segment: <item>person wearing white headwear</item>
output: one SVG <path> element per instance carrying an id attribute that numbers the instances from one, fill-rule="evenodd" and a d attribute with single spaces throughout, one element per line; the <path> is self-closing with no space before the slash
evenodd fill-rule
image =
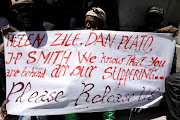
<path id="1" fill-rule="evenodd" d="M 94 7 L 91 9 L 91 10 L 86 13 L 85 24 L 85 28 L 89 29 L 102 30 L 107 29 L 107 26 L 105 20 L 106 22 L 106 13 L 101 8 L 97 7 L 98 8 Z"/>
<path id="2" fill-rule="evenodd" d="M 91 10 L 86 13 L 85 23 L 85 27 L 86 29 L 97 30 L 103 30 L 107 29 L 106 22 L 105 24 L 106 19 L 106 15 L 104 11 L 105 10 L 100 9 L 102 8 L 96 7 L 98 8 L 94 7 Z M 103 113 L 103 120 L 115 120 L 115 111 L 106 111 L 104 112 Z M 78 114 L 66 114 L 65 116 L 65 120 L 79 120 L 78 116 L 76 115 Z"/>
<path id="3" fill-rule="evenodd" d="M 104 11 L 105 10 L 100 9 L 102 8 L 96 7 L 98 8 L 94 7 L 91 10 L 86 13 L 85 23 L 85 27 L 88 29 L 103 30 L 108 29 L 105 20 L 106 22 L 106 15 Z M 103 119 L 106 120 L 114 120 L 115 118 L 115 111 L 106 111 L 104 112 L 103 113 Z"/>

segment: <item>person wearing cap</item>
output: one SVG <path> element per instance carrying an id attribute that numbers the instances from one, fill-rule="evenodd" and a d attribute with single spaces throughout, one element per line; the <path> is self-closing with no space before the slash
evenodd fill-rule
<path id="1" fill-rule="evenodd" d="M 96 30 L 106 30 L 107 28 L 107 26 L 105 22 L 106 20 L 106 15 L 103 9 L 102 9 L 98 7 L 93 7 L 91 10 L 86 13 L 85 20 L 85 29 Z M 115 118 L 115 111 L 107 111 L 103 112 L 103 120 L 114 120 Z M 79 120 L 78 116 L 76 115 L 78 114 L 66 114 L 65 116 L 65 120 Z"/>
<path id="2" fill-rule="evenodd" d="M 106 15 L 103 9 L 102 9 L 98 7 L 96 8 L 97 7 L 93 7 L 91 10 L 86 13 L 85 24 L 86 29 L 97 30 L 104 30 L 108 29 L 105 20 L 106 22 Z M 114 120 L 115 118 L 115 111 L 106 111 L 104 112 L 103 113 L 103 119 L 106 120 Z"/>
<path id="3" fill-rule="evenodd" d="M 136 32 L 150 32 L 165 33 L 173 33 L 173 36 L 177 36 L 178 32 L 178 29 L 171 25 L 170 26 L 166 26 L 166 27 L 162 25 L 161 24 L 164 19 L 164 10 L 161 6 L 157 5 L 153 5 L 149 7 L 148 6 L 145 16 L 145 24 L 137 29 Z M 176 72 L 176 53 L 175 53 L 172 66 L 171 73 L 171 74 Z"/>
<path id="4" fill-rule="evenodd" d="M 176 73 L 176 53 L 175 53 L 171 70 L 171 75 L 165 79 L 166 101 L 167 101 L 170 112 L 173 117 L 173 120 L 180 120 L 180 106 L 179 102 L 180 98 L 180 72 Z M 173 35 L 174 37 L 178 35 L 178 29 L 171 25 L 166 27 L 162 26 L 161 23 L 163 20 L 164 13 L 164 9 L 161 7 L 157 5 L 153 5 L 148 8 L 145 15 L 145 25 L 141 26 L 137 31 L 138 32 L 151 32 L 168 33 L 173 33 Z M 173 73 L 175 74 L 172 74 Z"/>
<path id="5" fill-rule="evenodd" d="M 24 31 L 41 31 L 45 30 L 42 25 L 42 24 L 41 20 L 40 22 L 36 15 L 34 11 L 35 9 L 34 2 L 31 0 L 11 0 L 12 4 L 10 7 L 12 11 L 13 11 L 19 22 L 21 26 L 17 26 L 19 27 L 18 30 L 16 28 L 16 31 L 19 31 L 19 30 Z M 5 100 L 2 105 L 1 108 L 1 113 L 3 117 L 7 117 L 10 115 L 7 115 L 6 106 L 6 100 Z M 19 119 L 20 120 L 35 120 L 36 118 L 37 117 L 26 116 L 28 117 L 24 116 L 20 116 Z M 45 117 L 36 116 L 42 120 L 47 120 L 47 118 Z M 11 31 L 9 32 L 13 32 L 14 31 L 10 25 L 10 29 L 7 29 Z M 2 33 L 5 34 L 6 34 L 4 29 L 3 31 L 2 29 Z M 1 47 L 3 47 L 2 45 Z"/>
<path id="6" fill-rule="evenodd" d="M 85 24 L 85 28 L 90 29 L 99 30 L 103 30 L 107 29 L 106 22 L 105 24 L 106 19 L 106 15 L 105 13 L 101 8 L 97 7 L 98 8 L 93 7 L 91 10 L 86 13 Z"/>
<path id="7" fill-rule="evenodd" d="M 20 30 L 25 31 L 32 31 L 30 30 L 37 31 L 41 31 L 46 30 L 43 27 L 43 23 L 41 19 L 37 16 L 39 16 L 37 10 L 36 12 L 36 7 L 33 1 L 34 0 L 11 0 L 12 4 L 10 7 L 13 12 L 17 18 L 21 26 L 21 27 L 17 28 Z"/>
<path id="8" fill-rule="evenodd" d="M 135 31 L 140 32 L 158 32 L 173 33 L 173 36 L 177 36 L 177 33 L 178 29 L 171 25 L 166 27 L 165 27 L 162 25 L 161 24 L 164 19 L 164 10 L 161 6 L 157 5 L 153 5 L 149 7 L 148 8 L 145 15 L 145 25 L 144 25 L 140 27 Z"/>
<path id="9" fill-rule="evenodd" d="M 154 6 L 150 6 L 147 10 L 145 16 L 145 25 L 144 25 L 137 29 L 139 30 L 136 31 L 141 32 L 158 32 L 159 30 L 159 29 L 163 27 L 161 24 L 161 23 L 163 20 L 164 13 L 164 9 L 161 7 L 157 5 L 152 5 Z"/>

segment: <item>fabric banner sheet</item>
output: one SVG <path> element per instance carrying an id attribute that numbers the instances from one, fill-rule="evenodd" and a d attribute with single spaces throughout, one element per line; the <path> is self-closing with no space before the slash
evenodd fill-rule
<path id="1" fill-rule="evenodd" d="M 7 87 L 7 108 L 8 114 L 21 115 L 51 115 L 88 112 L 98 112 L 112 110 L 117 110 L 135 108 L 146 108 L 158 105 L 162 97 L 161 95 L 164 91 L 165 78 L 169 75 L 172 63 L 176 41 L 172 36 L 172 34 L 156 33 L 134 32 L 104 31 L 76 30 L 78 31 L 35 31 L 10 33 L 5 36 L 5 51 Z"/>

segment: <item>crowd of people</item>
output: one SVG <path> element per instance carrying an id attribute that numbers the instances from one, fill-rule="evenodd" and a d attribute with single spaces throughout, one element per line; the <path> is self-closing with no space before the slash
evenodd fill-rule
<path id="1" fill-rule="evenodd" d="M 57 30 L 62 30 L 69 29 L 73 30 L 78 29 L 103 30 L 108 30 L 108 26 L 106 24 L 106 14 L 104 10 L 92 4 L 88 8 L 88 4 L 84 4 L 89 0 L 82 0 L 76 1 L 70 0 L 68 1 L 58 0 L 11 0 L 11 4 L 10 9 L 12 11 L 14 19 L 11 24 L 11 19 L 7 20 L 4 16 L 0 16 L 0 25 L 1 33 L 5 35 L 9 32 L 22 31 L 34 31 Z M 145 19 L 145 24 L 137 29 L 138 32 L 160 32 L 173 33 L 173 36 L 177 36 L 178 29 L 173 26 L 162 26 L 161 24 L 163 20 L 164 13 L 164 9 L 158 5 L 154 5 L 149 7 L 146 12 Z M 176 66 L 173 66 L 171 72 L 171 73 L 175 73 L 170 76 L 166 79 L 166 87 L 167 99 L 170 110 L 173 116 L 174 120 L 180 120 L 180 105 L 179 103 L 180 99 L 179 95 L 180 87 L 180 78 L 179 73 L 176 73 L 175 72 Z M 0 78 L 2 87 L 5 93 L 6 89 L 5 66 L 3 51 L 4 51 L 4 46 L 2 37 L 0 37 Z M 45 116 L 38 116 L 34 117 L 28 116 L 20 116 L 18 120 L 48 120 L 49 118 Z M 103 120 L 115 120 L 115 111 L 107 111 L 103 113 Z M 77 114 L 65 114 L 65 120 L 77 120 L 79 119 Z M 4 101 L 1 107 L 2 117 L 6 117 L 7 112 L 5 108 L 6 101 Z M 60 15 L 62 17 L 56 17 Z"/>

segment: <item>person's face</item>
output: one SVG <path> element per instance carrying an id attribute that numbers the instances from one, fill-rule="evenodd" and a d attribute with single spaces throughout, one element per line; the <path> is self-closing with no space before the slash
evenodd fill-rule
<path id="1" fill-rule="evenodd" d="M 102 26 L 100 22 L 100 19 L 97 18 L 92 16 L 86 16 L 85 21 L 85 27 L 88 29 L 96 29 L 96 30 L 101 28 Z"/>
<path id="2" fill-rule="evenodd" d="M 161 15 L 155 14 L 152 14 L 148 15 L 146 19 L 147 19 L 148 24 L 150 24 L 159 25 L 162 21 L 163 20 L 163 16 Z"/>
<path id="3" fill-rule="evenodd" d="M 32 26 L 33 14 L 33 7 L 30 3 L 30 5 L 21 6 L 17 11 L 17 16 L 19 20 L 23 25 L 23 26 L 28 27 Z"/>

